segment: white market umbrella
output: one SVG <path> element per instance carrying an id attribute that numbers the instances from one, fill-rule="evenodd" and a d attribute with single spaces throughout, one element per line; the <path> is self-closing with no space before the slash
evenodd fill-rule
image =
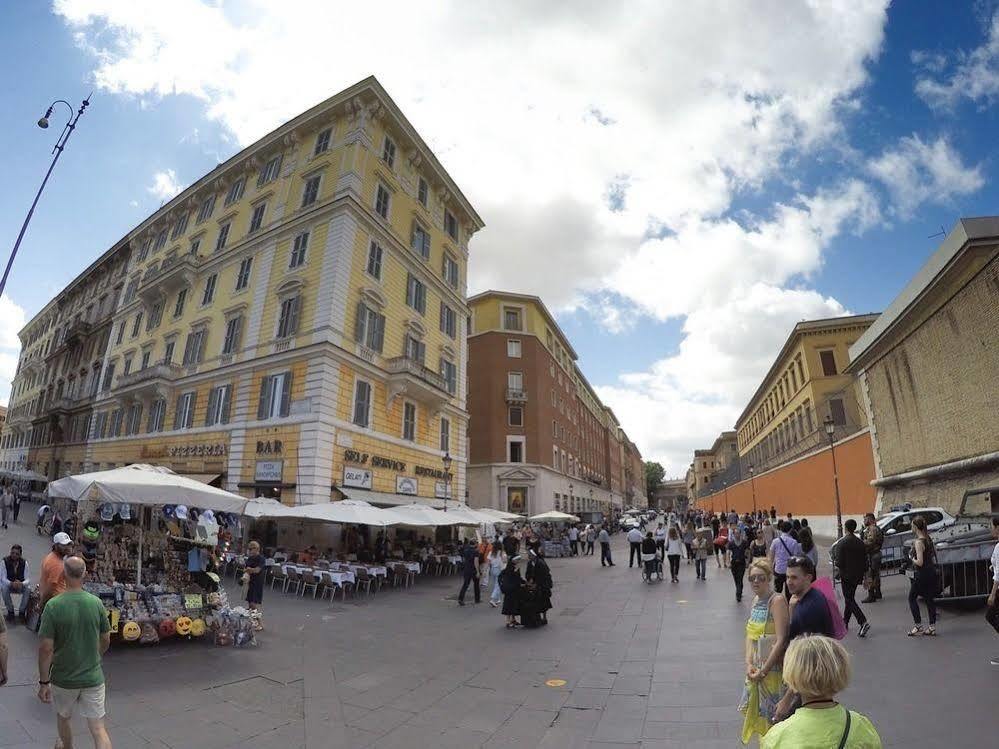
<path id="1" fill-rule="evenodd" d="M 431 526 L 479 525 L 479 521 L 471 520 L 460 513 L 450 511 L 444 512 L 422 504 L 412 503 L 391 508 L 391 512 L 404 519 L 402 524 L 416 527 Z"/>
<path id="2" fill-rule="evenodd" d="M 403 524 L 406 519 L 395 514 L 395 508 L 389 510 L 377 508 L 364 501 L 347 499 L 333 502 L 326 502 L 289 506 L 280 505 L 274 508 L 249 508 L 254 517 L 277 519 L 305 519 L 331 523 L 365 525 L 382 527 Z"/>
<path id="3" fill-rule="evenodd" d="M 450 516 L 456 516 L 462 519 L 469 525 L 495 524 L 499 519 L 491 515 L 485 514 L 480 511 L 466 506 L 462 504 L 449 505 L 446 514 Z"/>
<path id="4" fill-rule="evenodd" d="M 550 511 L 529 517 L 529 520 L 534 521 L 567 522 L 579 522 L 579 517 L 557 511 Z"/>
<path id="5" fill-rule="evenodd" d="M 524 516 L 491 508 L 478 508 L 476 512 L 486 515 L 491 516 L 494 524 L 498 522 L 503 523 L 511 523 L 523 520 Z"/>
<path id="6" fill-rule="evenodd" d="M 252 500 L 174 473 L 169 468 L 144 464 L 134 464 L 126 467 L 69 476 L 49 483 L 48 491 L 50 497 L 67 498 L 76 501 L 89 500 L 137 505 L 181 505 L 220 512 L 246 514 L 247 506 L 255 504 L 281 505 L 273 500 Z"/>

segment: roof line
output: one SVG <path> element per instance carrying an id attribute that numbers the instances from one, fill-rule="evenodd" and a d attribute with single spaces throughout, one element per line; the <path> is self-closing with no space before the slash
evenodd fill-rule
<path id="1" fill-rule="evenodd" d="M 541 311 L 561 337 L 562 341 L 571 354 L 574 364 L 578 359 L 578 354 L 572 346 L 568 338 L 562 330 L 553 316 L 541 298 L 534 295 L 490 289 L 468 297 L 467 302 L 469 306 L 475 301 L 490 297 L 510 297 L 508 298 L 534 302 L 540 307 Z"/>

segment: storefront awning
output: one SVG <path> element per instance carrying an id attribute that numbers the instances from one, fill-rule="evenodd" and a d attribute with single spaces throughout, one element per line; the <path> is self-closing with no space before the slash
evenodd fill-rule
<path id="1" fill-rule="evenodd" d="M 445 506 L 443 500 L 425 498 L 416 496 L 395 494 L 339 486 L 335 489 L 349 499 L 360 500 L 376 506 L 384 506 L 389 507 L 413 504 L 422 504 L 437 509 L 441 509 Z M 455 506 L 456 502 L 450 501 L 451 506 Z"/>
<path id="2" fill-rule="evenodd" d="M 180 474 L 186 478 L 194 480 L 207 485 L 211 485 L 222 476 L 220 473 L 193 473 L 191 474 Z"/>

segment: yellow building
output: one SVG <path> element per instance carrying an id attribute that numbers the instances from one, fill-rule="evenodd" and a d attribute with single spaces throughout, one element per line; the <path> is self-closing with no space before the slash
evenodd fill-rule
<path id="1" fill-rule="evenodd" d="M 464 495 L 466 455 L 466 275 L 469 239 L 484 224 L 416 131 L 374 78 L 368 78 L 291 120 L 205 175 L 135 228 L 127 237 L 131 252 L 120 300 L 113 314 L 79 456 L 34 466 L 52 476 L 137 462 L 162 463 L 245 494 L 278 496 L 287 503 L 317 502 L 353 495 L 381 504 Z M 450 472 L 444 472 L 443 456 L 454 459 Z"/>
<path id="2" fill-rule="evenodd" d="M 835 424 L 835 439 L 839 440 L 866 426 L 866 414 L 859 405 L 853 376 L 842 373 L 849 361 L 848 349 L 877 318 L 876 314 L 861 315 L 800 322 L 795 326 L 770 369 L 736 424 L 738 450 L 744 469 L 752 465 L 756 473 L 774 467 L 826 444 L 828 439 L 822 424 L 830 416 Z"/>

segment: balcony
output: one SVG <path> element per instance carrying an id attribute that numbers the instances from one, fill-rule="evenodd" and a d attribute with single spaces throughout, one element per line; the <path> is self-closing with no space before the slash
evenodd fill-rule
<path id="1" fill-rule="evenodd" d="M 167 395 L 175 380 L 183 375 L 183 368 L 177 365 L 160 362 L 160 363 L 126 374 L 119 375 L 115 381 L 115 395 L 133 397 L 141 399 L 163 397 Z"/>
<path id="2" fill-rule="evenodd" d="M 91 332 L 92 326 L 90 322 L 82 320 L 76 320 L 69 324 L 65 331 L 63 338 L 64 344 L 71 346 L 81 341 Z"/>
<path id="3" fill-rule="evenodd" d="M 160 265 L 148 268 L 144 274 L 137 289 L 139 295 L 145 302 L 153 302 L 182 288 L 194 286 L 201 260 L 200 256 L 188 254 L 165 258 Z"/>
<path id="4" fill-rule="evenodd" d="M 61 397 L 52 400 L 44 409 L 49 415 L 56 415 L 68 413 L 75 406 L 76 400 L 68 397 Z"/>
<path id="5" fill-rule="evenodd" d="M 407 357 L 397 357 L 386 360 L 388 401 L 390 406 L 397 396 L 404 395 L 430 407 L 435 411 L 440 409 L 451 397 L 445 379 L 437 372 L 424 366 L 421 362 Z"/>
<path id="6" fill-rule="evenodd" d="M 528 399 L 526 390 L 511 388 L 507 388 L 505 399 L 508 404 L 525 404 Z"/>

